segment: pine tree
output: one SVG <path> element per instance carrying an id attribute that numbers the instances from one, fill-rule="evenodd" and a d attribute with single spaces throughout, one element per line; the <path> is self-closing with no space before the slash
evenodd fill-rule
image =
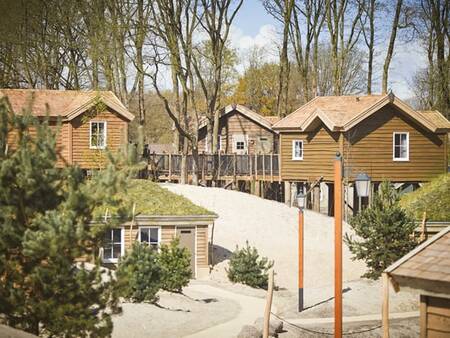
<path id="1" fill-rule="evenodd" d="M 273 261 L 269 261 L 266 257 L 260 257 L 256 248 L 250 246 L 248 242 L 246 242 L 246 246 L 240 249 L 237 246 L 230 259 L 229 268 L 227 271 L 228 278 L 235 283 L 242 283 L 255 288 L 260 288 L 267 289 L 268 285 L 268 272 L 274 265 Z"/>
<path id="2" fill-rule="evenodd" d="M 368 271 L 362 276 L 368 278 L 375 279 L 379 278 L 382 272 L 391 264 L 414 248 L 417 244 L 412 235 L 415 228 L 414 222 L 399 205 L 399 195 L 389 182 L 383 182 L 380 186 L 379 192 L 375 196 L 371 207 L 364 209 L 357 215 L 351 219 L 350 224 L 356 236 L 345 234 L 345 241 L 354 256 L 353 259 L 363 260 L 367 263 Z"/>
<path id="3" fill-rule="evenodd" d="M 115 224 L 90 225 L 95 216 L 95 211 L 103 205 L 116 205 L 120 202 L 115 200 L 116 192 L 125 186 L 125 175 L 116 171 L 112 163 L 103 171 L 88 181 L 84 180 L 81 170 L 76 167 L 56 168 L 57 155 L 55 151 L 56 141 L 55 135 L 48 126 L 48 118 L 41 122 L 30 114 L 18 115 L 12 114 L 6 99 L 0 99 L 0 314 L 8 325 L 39 335 L 73 337 L 95 336 L 100 337 L 109 336 L 112 331 L 111 313 L 119 311 L 115 289 L 112 281 L 103 281 L 99 261 L 95 258 L 95 264 L 88 269 L 76 260 L 81 257 L 95 257 L 95 248 L 101 245 L 106 228 Z M 14 147 L 8 147 L 7 140 L 14 137 L 16 141 Z"/>

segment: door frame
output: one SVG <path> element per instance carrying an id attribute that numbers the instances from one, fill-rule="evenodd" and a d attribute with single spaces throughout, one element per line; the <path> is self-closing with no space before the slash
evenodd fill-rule
<path id="1" fill-rule="evenodd" d="M 194 276 L 192 277 L 197 278 L 197 225 L 175 225 L 175 236 L 178 236 L 178 229 L 181 228 L 190 228 L 194 230 Z"/>

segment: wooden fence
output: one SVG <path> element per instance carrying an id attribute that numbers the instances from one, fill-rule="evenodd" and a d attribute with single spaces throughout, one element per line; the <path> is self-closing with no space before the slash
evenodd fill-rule
<path id="1" fill-rule="evenodd" d="M 241 155 L 235 154 L 199 154 L 199 159 L 198 176 L 204 179 L 210 179 L 214 174 L 219 179 L 227 179 L 235 177 L 244 180 L 252 178 L 257 180 L 276 181 L 280 181 L 279 158 L 279 154 L 273 154 Z M 166 179 L 170 180 L 179 178 L 181 174 L 181 170 L 182 154 L 176 154 L 164 153 L 162 154 L 152 153 L 147 156 L 149 169 L 153 175 L 160 179 Z M 192 175 L 194 170 L 192 155 L 187 155 L 187 169 L 188 175 Z"/>

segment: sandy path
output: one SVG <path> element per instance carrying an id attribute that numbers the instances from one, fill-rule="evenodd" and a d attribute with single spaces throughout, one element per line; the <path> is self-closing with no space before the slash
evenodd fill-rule
<path id="1" fill-rule="evenodd" d="M 210 294 L 211 296 L 223 298 L 238 303 L 240 306 L 240 310 L 237 316 L 229 321 L 209 328 L 185 337 L 194 338 L 208 338 L 212 337 L 217 338 L 228 338 L 234 336 L 236 336 L 244 325 L 252 324 L 258 317 L 264 317 L 265 300 L 261 298 L 246 296 L 208 285 L 200 284 L 190 286 L 192 290 L 196 290 L 203 293 Z"/>
<path id="2" fill-rule="evenodd" d="M 235 249 L 236 245 L 243 246 L 248 239 L 250 245 L 257 247 L 260 254 L 275 261 L 276 281 L 277 285 L 295 291 L 297 287 L 297 270 L 298 230 L 297 226 L 298 210 L 274 201 L 265 200 L 249 194 L 217 188 L 207 188 L 188 185 L 174 184 L 163 184 L 163 186 L 174 192 L 185 196 L 197 204 L 217 213 L 219 217 L 215 223 L 214 244 L 223 248 L 229 253 Z M 305 214 L 305 287 L 319 287 L 333 284 L 334 227 L 333 218 L 307 210 Z M 358 279 L 364 271 L 365 265 L 361 262 L 351 261 L 351 254 L 344 245 L 343 259 L 344 265 L 344 280 L 351 280 Z M 349 229 L 345 224 L 344 231 Z"/>

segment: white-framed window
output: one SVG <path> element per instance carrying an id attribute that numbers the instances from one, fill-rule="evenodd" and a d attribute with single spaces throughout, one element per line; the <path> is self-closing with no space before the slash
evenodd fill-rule
<path id="1" fill-rule="evenodd" d="M 245 150 L 245 142 L 243 141 L 237 141 L 236 144 L 236 150 Z"/>
<path id="2" fill-rule="evenodd" d="M 105 121 L 91 121 L 90 124 L 90 148 L 93 149 L 102 149 L 106 148 L 107 132 L 107 122 Z"/>
<path id="3" fill-rule="evenodd" d="M 103 252 L 103 261 L 111 263 L 117 263 L 119 258 L 124 254 L 124 247 L 123 228 L 114 228 L 106 231 L 104 239 Z"/>
<path id="4" fill-rule="evenodd" d="M 292 143 L 292 160 L 303 160 L 303 150 L 304 152 L 303 141 L 301 140 L 293 140 Z"/>
<path id="5" fill-rule="evenodd" d="M 140 227 L 139 230 L 139 241 L 142 243 L 146 243 L 155 249 L 158 249 L 159 247 L 161 237 L 161 229 L 158 227 Z"/>
<path id="6" fill-rule="evenodd" d="M 396 161 L 409 161 L 409 133 L 407 132 L 394 132 L 393 135 L 393 160 Z"/>

